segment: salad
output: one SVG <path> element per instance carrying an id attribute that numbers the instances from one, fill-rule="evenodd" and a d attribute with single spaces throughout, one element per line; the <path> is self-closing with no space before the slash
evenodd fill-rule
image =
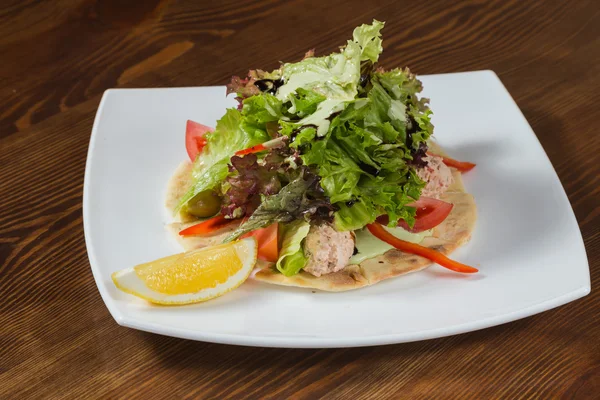
<path id="1" fill-rule="evenodd" d="M 382 51 L 381 31 L 385 23 L 374 20 L 355 29 L 350 40 L 335 53 L 318 57 L 312 49 L 298 62 L 284 63 L 275 71 L 250 70 L 245 78 L 234 76 L 227 86 L 227 94 L 234 94 L 239 106 L 227 110 L 214 128 L 188 120 L 186 132 L 186 147 L 190 160 L 181 165 L 169 185 L 168 203 L 177 219 L 171 227 L 187 250 L 222 248 L 227 250 L 244 241 L 248 255 L 255 249 L 259 263 L 254 278 L 276 284 L 308 287 L 334 291 L 358 288 L 425 267 L 433 262 L 457 272 L 472 273 L 478 270 L 450 259 L 446 255 L 470 239 L 476 216 L 475 204 L 471 195 L 465 192 L 460 175 L 473 168 L 474 164 L 452 160 L 432 141 L 433 128 L 428 100 L 419 96 L 423 84 L 407 69 L 385 69 L 377 64 Z M 213 285 L 223 284 L 232 273 Z"/>

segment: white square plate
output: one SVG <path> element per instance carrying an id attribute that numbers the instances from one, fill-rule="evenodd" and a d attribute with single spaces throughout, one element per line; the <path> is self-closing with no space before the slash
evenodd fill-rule
<path id="1" fill-rule="evenodd" d="M 244 345 L 282 347 L 344 347 L 388 344 L 433 338 L 485 328 L 532 315 L 585 296 L 590 290 L 589 268 L 580 231 L 564 190 L 548 158 L 522 113 L 496 75 L 491 71 L 421 76 L 434 113 L 435 136 L 452 157 L 476 162 L 478 167 L 464 176 L 466 188 L 475 196 L 478 209 L 478 223 L 471 242 L 453 254 L 453 258 L 480 268 L 480 273 L 472 276 L 460 275 L 436 266 L 356 291 L 332 293 L 281 287 L 250 281 L 223 297 L 200 304 L 177 307 L 153 306 L 117 290 L 110 278 L 112 272 L 181 251 L 175 240 L 169 237 L 163 226 L 172 220 L 163 205 L 167 181 L 179 163 L 186 158 L 184 135 L 186 119 L 191 119 L 213 126 L 227 108 L 236 104 L 231 98 L 225 99 L 225 87 L 108 90 L 104 95 L 94 123 L 86 168 L 83 205 L 85 236 L 92 271 L 102 297 L 112 315 L 120 325 L 166 335 L 205 341 Z"/>

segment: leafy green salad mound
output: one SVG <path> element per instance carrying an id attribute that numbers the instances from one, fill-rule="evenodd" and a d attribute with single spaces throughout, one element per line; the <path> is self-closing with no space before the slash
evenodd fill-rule
<path id="1" fill-rule="evenodd" d="M 205 136 L 207 144 L 194 162 L 191 189 L 181 199 L 177 210 L 184 208 L 193 197 L 206 190 L 213 190 L 223 198 L 221 212 L 228 218 L 245 218 L 245 222 L 226 240 L 232 240 L 247 232 L 278 222 L 283 224 L 284 235 L 278 269 L 287 275 L 297 273 L 306 261 L 300 245 L 311 222 L 322 220 L 331 222 L 338 231 L 357 230 L 374 221 L 379 215 L 388 215 L 391 227 L 399 220 L 405 220 L 410 227 L 414 224 L 415 209 L 406 205 L 419 198 L 425 183 L 417 176 L 416 167 L 422 166 L 427 148 L 426 142 L 433 130 L 426 99 L 417 97 L 422 85 L 408 69 L 393 69 L 388 71 L 376 66 L 382 50 L 381 31 L 385 23 L 374 20 L 372 24 L 356 27 L 352 37 L 340 51 L 324 57 L 315 57 L 310 51 L 300 62 L 283 64 L 279 69 L 269 72 L 253 69 L 245 79 L 234 77 L 227 90 L 236 93 L 241 107 L 229 109 L 218 122 L 215 130 Z M 265 151 L 238 157 L 234 152 L 278 138 L 278 145 Z"/>

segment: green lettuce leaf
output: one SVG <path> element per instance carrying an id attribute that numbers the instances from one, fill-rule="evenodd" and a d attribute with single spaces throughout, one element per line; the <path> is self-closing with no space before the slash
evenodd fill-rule
<path id="1" fill-rule="evenodd" d="M 364 227 L 366 224 L 374 222 L 375 220 L 380 214 L 371 202 L 366 202 L 359 200 L 350 206 L 344 203 L 340 204 L 339 209 L 334 216 L 334 225 L 337 231 L 342 231 L 356 230 Z"/>
<path id="2" fill-rule="evenodd" d="M 422 83 L 407 69 L 402 70 L 397 68 L 386 72 L 377 72 L 376 74 L 378 81 L 382 86 L 390 95 L 394 100 L 400 100 L 404 103 L 408 102 L 410 96 L 414 96 L 422 90 Z"/>
<path id="3" fill-rule="evenodd" d="M 301 220 L 297 220 L 283 226 L 284 227 L 282 245 L 279 259 L 276 264 L 277 269 L 286 276 L 292 276 L 298 273 L 305 266 L 307 259 L 304 254 L 302 246 L 302 243 L 308 234 L 310 227 L 308 222 Z"/>
<path id="4" fill-rule="evenodd" d="M 374 20 L 371 25 L 364 24 L 354 29 L 353 36 L 354 42 L 358 43 L 361 48 L 361 61 L 369 60 L 374 63 L 378 61 L 379 55 L 383 52 L 381 35 L 380 31 L 384 26 L 384 22 Z"/>
<path id="5" fill-rule="evenodd" d="M 299 87 L 295 93 L 290 96 L 290 100 L 292 103 L 292 107 L 287 111 L 293 114 L 303 117 L 314 113 L 317 109 L 318 105 L 326 99 L 326 97 L 313 91 Z"/>
<path id="6" fill-rule="evenodd" d="M 254 96 L 247 98 L 243 101 L 242 116 L 242 126 L 245 131 L 250 131 L 255 130 L 266 131 L 266 123 L 277 121 L 283 116 L 282 109 L 282 102 L 270 93 L 264 93 L 263 94 Z"/>
<path id="7" fill-rule="evenodd" d="M 278 270 L 286 276 L 291 276 L 295 275 L 301 271 L 304 267 L 308 261 L 304 253 L 302 248 L 297 251 L 297 252 L 292 254 L 285 258 L 281 266 L 277 266 Z"/>
<path id="8" fill-rule="evenodd" d="M 433 126 L 431 123 L 431 111 L 427 105 L 429 99 L 423 98 L 419 99 L 418 94 L 422 89 L 422 85 L 420 81 L 407 69 L 395 69 L 385 72 L 376 72 L 373 77 L 374 85 L 383 89 L 390 99 L 385 99 L 383 92 L 379 91 L 381 106 L 388 110 L 392 123 L 400 132 L 402 142 L 406 143 L 409 148 L 418 149 L 421 143 L 426 142 L 429 137 L 433 132 Z M 406 135 L 406 126 L 411 130 L 410 141 Z M 399 117 L 400 121 L 394 121 L 394 117 Z M 397 105 L 402 103 L 402 108 Z"/>
<path id="9" fill-rule="evenodd" d="M 322 178 L 321 185 L 332 203 L 350 201 L 353 197 L 354 191 L 359 181 L 362 170 L 349 154 L 335 141 L 330 138 L 327 142 L 324 151 L 322 151 L 323 160 L 319 167 L 319 173 Z M 307 163 L 308 157 L 303 156 L 303 160 Z M 315 151 L 313 146 L 311 152 Z"/>

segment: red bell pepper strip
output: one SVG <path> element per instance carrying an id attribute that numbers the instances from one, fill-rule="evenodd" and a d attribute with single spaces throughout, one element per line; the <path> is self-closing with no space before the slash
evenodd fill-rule
<path id="1" fill-rule="evenodd" d="M 263 151 L 267 149 L 264 144 L 259 144 L 242 150 L 236 151 L 235 155 L 236 155 L 240 156 L 249 154 Z"/>
<path id="2" fill-rule="evenodd" d="M 470 162 L 458 161 L 448 157 L 442 157 L 444 164 L 445 164 L 450 167 L 456 168 L 458 170 L 462 172 L 467 172 L 474 168 L 476 164 Z"/>
<path id="3" fill-rule="evenodd" d="M 187 228 L 180 231 L 179 235 L 183 236 L 202 235 L 206 235 L 224 227 L 225 226 L 235 221 L 236 220 L 230 219 L 226 219 L 223 215 L 220 215 L 191 226 Z"/>
<path id="4" fill-rule="evenodd" d="M 442 158 L 443 161 L 446 166 L 455 168 L 461 172 L 467 172 L 474 168 L 476 164 L 469 162 L 459 161 L 448 157 L 436 155 L 437 156 Z M 433 155 L 435 155 L 435 154 L 428 152 L 428 154 Z"/>
<path id="5" fill-rule="evenodd" d="M 397 238 L 390 233 L 380 224 L 376 222 L 366 225 L 371 234 L 401 251 L 411 254 L 417 255 L 428 259 L 440 265 L 441 266 L 460 273 L 474 273 L 478 272 L 478 269 L 452 260 L 441 253 L 432 249 L 413 243 L 402 240 Z"/>
<path id="6" fill-rule="evenodd" d="M 236 152 L 235 155 L 245 155 L 279 147 L 283 146 L 286 140 L 287 140 L 287 136 L 283 136 L 270 140 L 261 144 L 256 145 Z"/>

